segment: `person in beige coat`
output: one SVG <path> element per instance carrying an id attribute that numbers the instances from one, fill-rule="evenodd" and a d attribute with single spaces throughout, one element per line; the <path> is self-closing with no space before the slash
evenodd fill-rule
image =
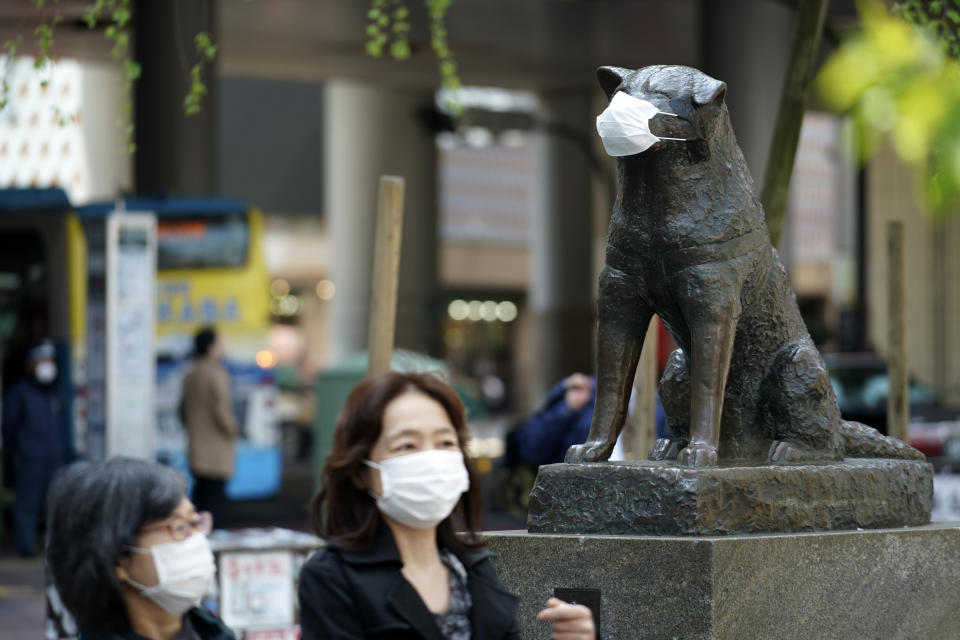
<path id="1" fill-rule="evenodd" d="M 188 433 L 188 452 L 190 472 L 194 477 L 193 501 L 198 511 L 208 511 L 214 516 L 214 523 L 222 522 L 226 505 L 225 483 L 234 473 L 235 440 L 238 434 L 238 428 L 230 397 L 230 376 L 220 361 L 224 352 L 222 341 L 212 327 L 206 327 L 195 335 L 194 365 L 183 381 L 181 414 Z"/>

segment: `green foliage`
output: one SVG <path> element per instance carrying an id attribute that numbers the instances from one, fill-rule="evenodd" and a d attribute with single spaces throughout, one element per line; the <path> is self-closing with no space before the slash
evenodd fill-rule
<path id="1" fill-rule="evenodd" d="M 96 0 L 86 7 L 82 19 L 88 28 L 93 29 L 105 21 L 104 36 L 112 43 L 111 57 L 121 65 L 124 81 L 124 98 L 121 107 L 121 117 L 117 124 L 125 131 L 127 153 L 133 154 L 137 149 L 133 141 L 134 127 L 132 122 L 133 108 L 133 88 L 142 71 L 141 66 L 130 55 L 130 42 L 131 0 Z M 199 112 L 207 89 L 202 77 L 202 65 L 214 61 L 218 50 L 208 33 L 202 32 L 195 35 L 196 49 L 202 60 L 190 70 L 191 84 L 184 101 L 184 109 L 188 116 Z M 55 62 L 52 52 L 54 41 L 54 27 L 62 21 L 60 13 L 56 12 L 51 19 L 42 22 L 33 30 L 39 55 L 34 62 L 34 67 L 39 70 Z M 23 43 L 20 35 L 4 42 L 1 51 L 13 60 Z M 0 83 L 0 111 L 7 106 L 9 87 L 4 78 Z M 39 11 L 43 8 L 48 0 L 27 0 Z M 76 120 L 75 116 L 59 118 L 61 123 Z M 40 85 L 45 86 L 47 81 L 43 80 Z"/>
<path id="2" fill-rule="evenodd" d="M 444 20 L 452 0 L 425 0 L 430 16 L 431 45 L 438 60 L 441 77 L 441 87 L 448 91 L 447 107 L 455 113 L 461 112 L 461 105 L 455 100 L 456 92 L 461 86 L 456 64 L 447 43 L 447 32 L 444 24 Z"/>
<path id="3" fill-rule="evenodd" d="M 124 80 L 124 97 L 121 106 L 121 116 L 117 125 L 122 128 L 125 134 L 127 152 L 131 154 L 136 152 L 136 145 L 133 139 L 134 127 L 132 122 L 133 110 L 133 90 L 134 84 L 141 74 L 141 67 L 130 55 L 130 43 L 129 24 L 131 19 L 130 0 L 95 0 L 94 4 L 88 6 L 84 13 L 83 19 L 88 28 L 94 29 L 100 21 L 111 20 L 104 30 L 104 36 L 112 42 L 111 57 L 120 63 Z"/>
<path id="4" fill-rule="evenodd" d="M 15 56 L 22 43 L 22 36 L 18 35 L 16 37 L 9 39 L 2 44 L 2 53 L 11 57 Z"/>
<path id="5" fill-rule="evenodd" d="M 409 40 L 410 25 L 409 21 L 410 13 L 405 0 L 371 0 L 368 16 L 366 51 L 371 57 L 380 58 L 386 49 L 395 60 L 406 60 L 410 58 L 412 51 Z M 455 112 L 459 112 L 461 108 L 455 97 L 457 89 L 461 86 L 456 63 L 448 45 L 446 28 L 444 22 L 452 0 L 423 0 L 428 13 L 431 45 L 437 59 L 441 78 L 441 87 L 448 91 L 448 108 Z"/>
<path id="6" fill-rule="evenodd" d="M 51 19 L 40 23 L 34 30 L 33 34 L 36 38 L 36 44 L 39 54 L 34 63 L 35 69 L 40 70 L 55 63 L 55 60 L 52 55 L 52 49 L 54 41 L 54 27 L 62 21 L 62 17 L 59 13 L 55 13 Z M 46 0 L 31 0 L 35 7 L 39 10 L 44 6 Z M 47 80 L 42 80 L 40 85 L 45 87 Z"/>
<path id="7" fill-rule="evenodd" d="M 22 36 L 18 35 L 16 37 L 6 40 L 0 48 L 0 52 L 7 56 L 7 65 L 11 64 L 18 50 L 22 43 Z M 7 106 L 9 97 L 9 85 L 6 78 L 6 73 L 0 82 L 0 112 Z"/>
<path id="8" fill-rule="evenodd" d="M 405 5 L 405 0 L 371 0 L 371 5 L 367 15 L 369 21 L 366 31 L 368 38 L 366 45 L 366 53 L 372 57 L 381 58 L 387 45 L 390 55 L 396 60 L 407 60 L 411 54 L 411 50 L 408 38 L 410 29 L 409 16 L 409 10 Z"/>
<path id="9" fill-rule="evenodd" d="M 928 30 L 936 37 L 944 53 L 954 58 L 960 58 L 960 0 L 905 0 L 894 4 L 893 10 L 894 14 Z"/>
<path id="10" fill-rule="evenodd" d="M 213 44 L 210 35 L 205 32 L 201 32 L 195 35 L 195 44 L 197 52 L 203 56 L 208 62 L 212 62 L 215 58 L 219 46 Z"/>
<path id="11" fill-rule="evenodd" d="M 57 15 L 50 21 L 39 24 L 34 30 L 34 36 L 36 36 L 36 44 L 39 51 L 39 55 L 34 62 L 34 68 L 40 70 L 56 62 L 52 55 L 54 26 L 61 21 L 61 16 Z"/>
<path id="12" fill-rule="evenodd" d="M 930 30 L 889 13 L 878 0 L 860 0 L 859 7 L 863 27 L 858 33 L 846 41 L 826 63 L 816 81 L 824 103 L 837 111 L 848 113 L 856 134 L 860 159 L 867 160 L 884 140 L 890 139 L 898 156 L 916 171 L 918 197 L 923 205 L 934 214 L 941 214 L 960 203 L 960 62 L 946 55 L 942 42 L 932 37 Z"/>
<path id="13" fill-rule="evenodd" d="M 202 67 L 200 63 L 193 65 L 190 72 L 191 82 L 190 88 L 184 99 L 184 107 L 186 115 L 193 115 L 201 111 L 201 102 L 207 91 L 206 87 L 202 79 L 201 72 Z"/>
<path id="14" fill-rule="evenodd" d="M 197 53 L 201 56 L 201 61 L 193 65 L 190 71 L 190 87 L 184 99 L 184 109 L 187 116 L 199 113 L 202 109 L 202 101 L 207 92 L 207 88 L 202 77 L 203 64 L 211 62 L 215 59 L 218 48 L 212 41 L 210 35 L 204 32 L 197 33 L 194 40 Z"/>

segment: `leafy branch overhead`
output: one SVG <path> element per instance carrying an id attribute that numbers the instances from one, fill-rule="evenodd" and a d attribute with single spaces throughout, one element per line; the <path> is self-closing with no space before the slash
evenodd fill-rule
<path id="1" fill-rule="evenodd" d="M 894 15 L 902 17 L 915 24 L 927 29 L 937 38 L 944 53 L 954 58 L 960 58 L 960 0 L 905 0 L 894 5 L 893 9 Z"/>
<path id="2" fill-rule="evenodd" d="M 366 31 L 367 38 L 366 53 L 372 57 L 381 58 L 386 48 L 392 58 L 403 61 L 410 58 L 412 51 L 409 39 L 410 29 L 410 11 L 405 0 L 371 0 Z M 431 47 L 437 58 L 441 79 L 441 86 L 452 97 L 461 86 L 456 63 L 448 44 L 445 18 L 453 0 L 425 0 L 424 3 L 428 13 Z M 450 98 L 447 107 L 454 111 L 459 111 L 460 107 L 454 98 Z"/>
<path id="3" fill-rule="evenodd" d="M 95 0 L 97 1 L 86 9 L 83 18 L 88 28 L 92 29 L 97 26 L 98 21 L 111 20 L 104 30 L 105 37 L 112 42 L 111 57 L 122 65 L 124 80 L 124 97 L 121 106 L 121 119 L 119 124 L 124 130 L 126 138 L 126 148 L 129 153 L 136 152 L 136 146 L 133 140 L 134 128 L 132 119 L 133 103 L 133 85 L 140 76 L 142 67 L 131 57 L 129 26 L 131 15 L 129 4 L 131 0 Z"/>
<path id="4" fill-rule="evenodd" d="M 131 0 L 96 0 L 84 10 L 83 21 L 92 30 L 103 23 L 104 35 L 111 43 L 111 57 L 121 65 L 124 82 L 124 94 L 119 125 L 123 128 L 126 139 L 126 148 L 129 153 L 135 153 L 133 114 L 133 84 L 141 77 L 141 65 L 132 58 L 130 28 L 132 17 Z M 207 32 L 196 33 L 194 41 L 199 60 L 190 70 L 190 85 L 183 102 L 185 114 L 189 116 L 200 112 L 207 89 L 202 73 L 204 65 L 213 62 L 219 49 Z M 33 33 L 38 54 L 34 61 L 34 69 L 41 70 L 56 63 L 53 55 L 54 27 L 62 21 L 62 15 L 55 10 L 51 18 L 42 20 L 35 28 Z M 21 49 L 23 39 L 21 34 L 2 43 L 2 53 L 7 56 L 9 64 Z M 7 80 L 3 78 L 0 88 L 0 111 L 7 106 L 9 91 Z M 28 0 L 42 15 L 48 0 Z M 45 85 L 46 80 L 42 80 L 40 85 Z M 54 5 L 60 0 L 53 0 Z"/>
<path id="5" fill-rule="evenodd" d="M 199 32 L 194 39 L 197 53 L 201 56 L 201 61 L 193 65 L 190 72 L 191 85 L 188 93 L 184 100 L 184 107 L 186 115 L 193 115 L 200 112 L 203 98 L 207 94 L 207 89 L 202 77 L 202 70 L 204 62 L 211 62 L 215 59 L 218 48 L 206 32 Z"/>
<path id="6" fill-rule="evenodd" d="M 869 158 L 884 140 L 890 139 L 898 156 L 916 171 L 919 198 L 928 210 L 938 215 L 960 204 L 960 63 L 955 54 L 960 24 L 960 4 L 955 0 L 948 2 L 902 2 L 892 15 L 878 0 L 864 0 L 859 3 L 862 29 L 843 44 L 824 66 L 817 81 L 822 100 L 831 108 L 850 115 L 861 160 Z"/>

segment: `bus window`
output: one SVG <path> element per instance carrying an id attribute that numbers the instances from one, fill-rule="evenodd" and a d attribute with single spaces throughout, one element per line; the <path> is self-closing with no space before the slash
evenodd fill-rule
<path id="1" fill-rule="evenodd" d="M 158 270 L 209 268 L 239 268 L 246 264 L 249 239 L 248 222 L 244 216 L 211 215 L 205 214 L 201 216 L 183 217 L 164 217 L 158 220 Z"/>

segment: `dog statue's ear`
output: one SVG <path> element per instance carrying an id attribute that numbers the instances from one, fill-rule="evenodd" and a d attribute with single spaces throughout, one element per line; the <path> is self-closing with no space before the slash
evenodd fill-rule
<path id="1" fill-rule="evenodd" d="M 609 100 L 622 82 L 624 77 L 631 71 L 627 69 L 610 66 L 602 66 L 597 69 L 597 76 L 600 84 Z"/>
<path id="2" fill-rule="evenodd" d="M 707 105 L 715 102 L 719 105 L 722 104 L 727 87 L 725 83 L 704 74 L 695 83 L 693 93 L 693 100 L 696 105 L 701 106 Z"/>

